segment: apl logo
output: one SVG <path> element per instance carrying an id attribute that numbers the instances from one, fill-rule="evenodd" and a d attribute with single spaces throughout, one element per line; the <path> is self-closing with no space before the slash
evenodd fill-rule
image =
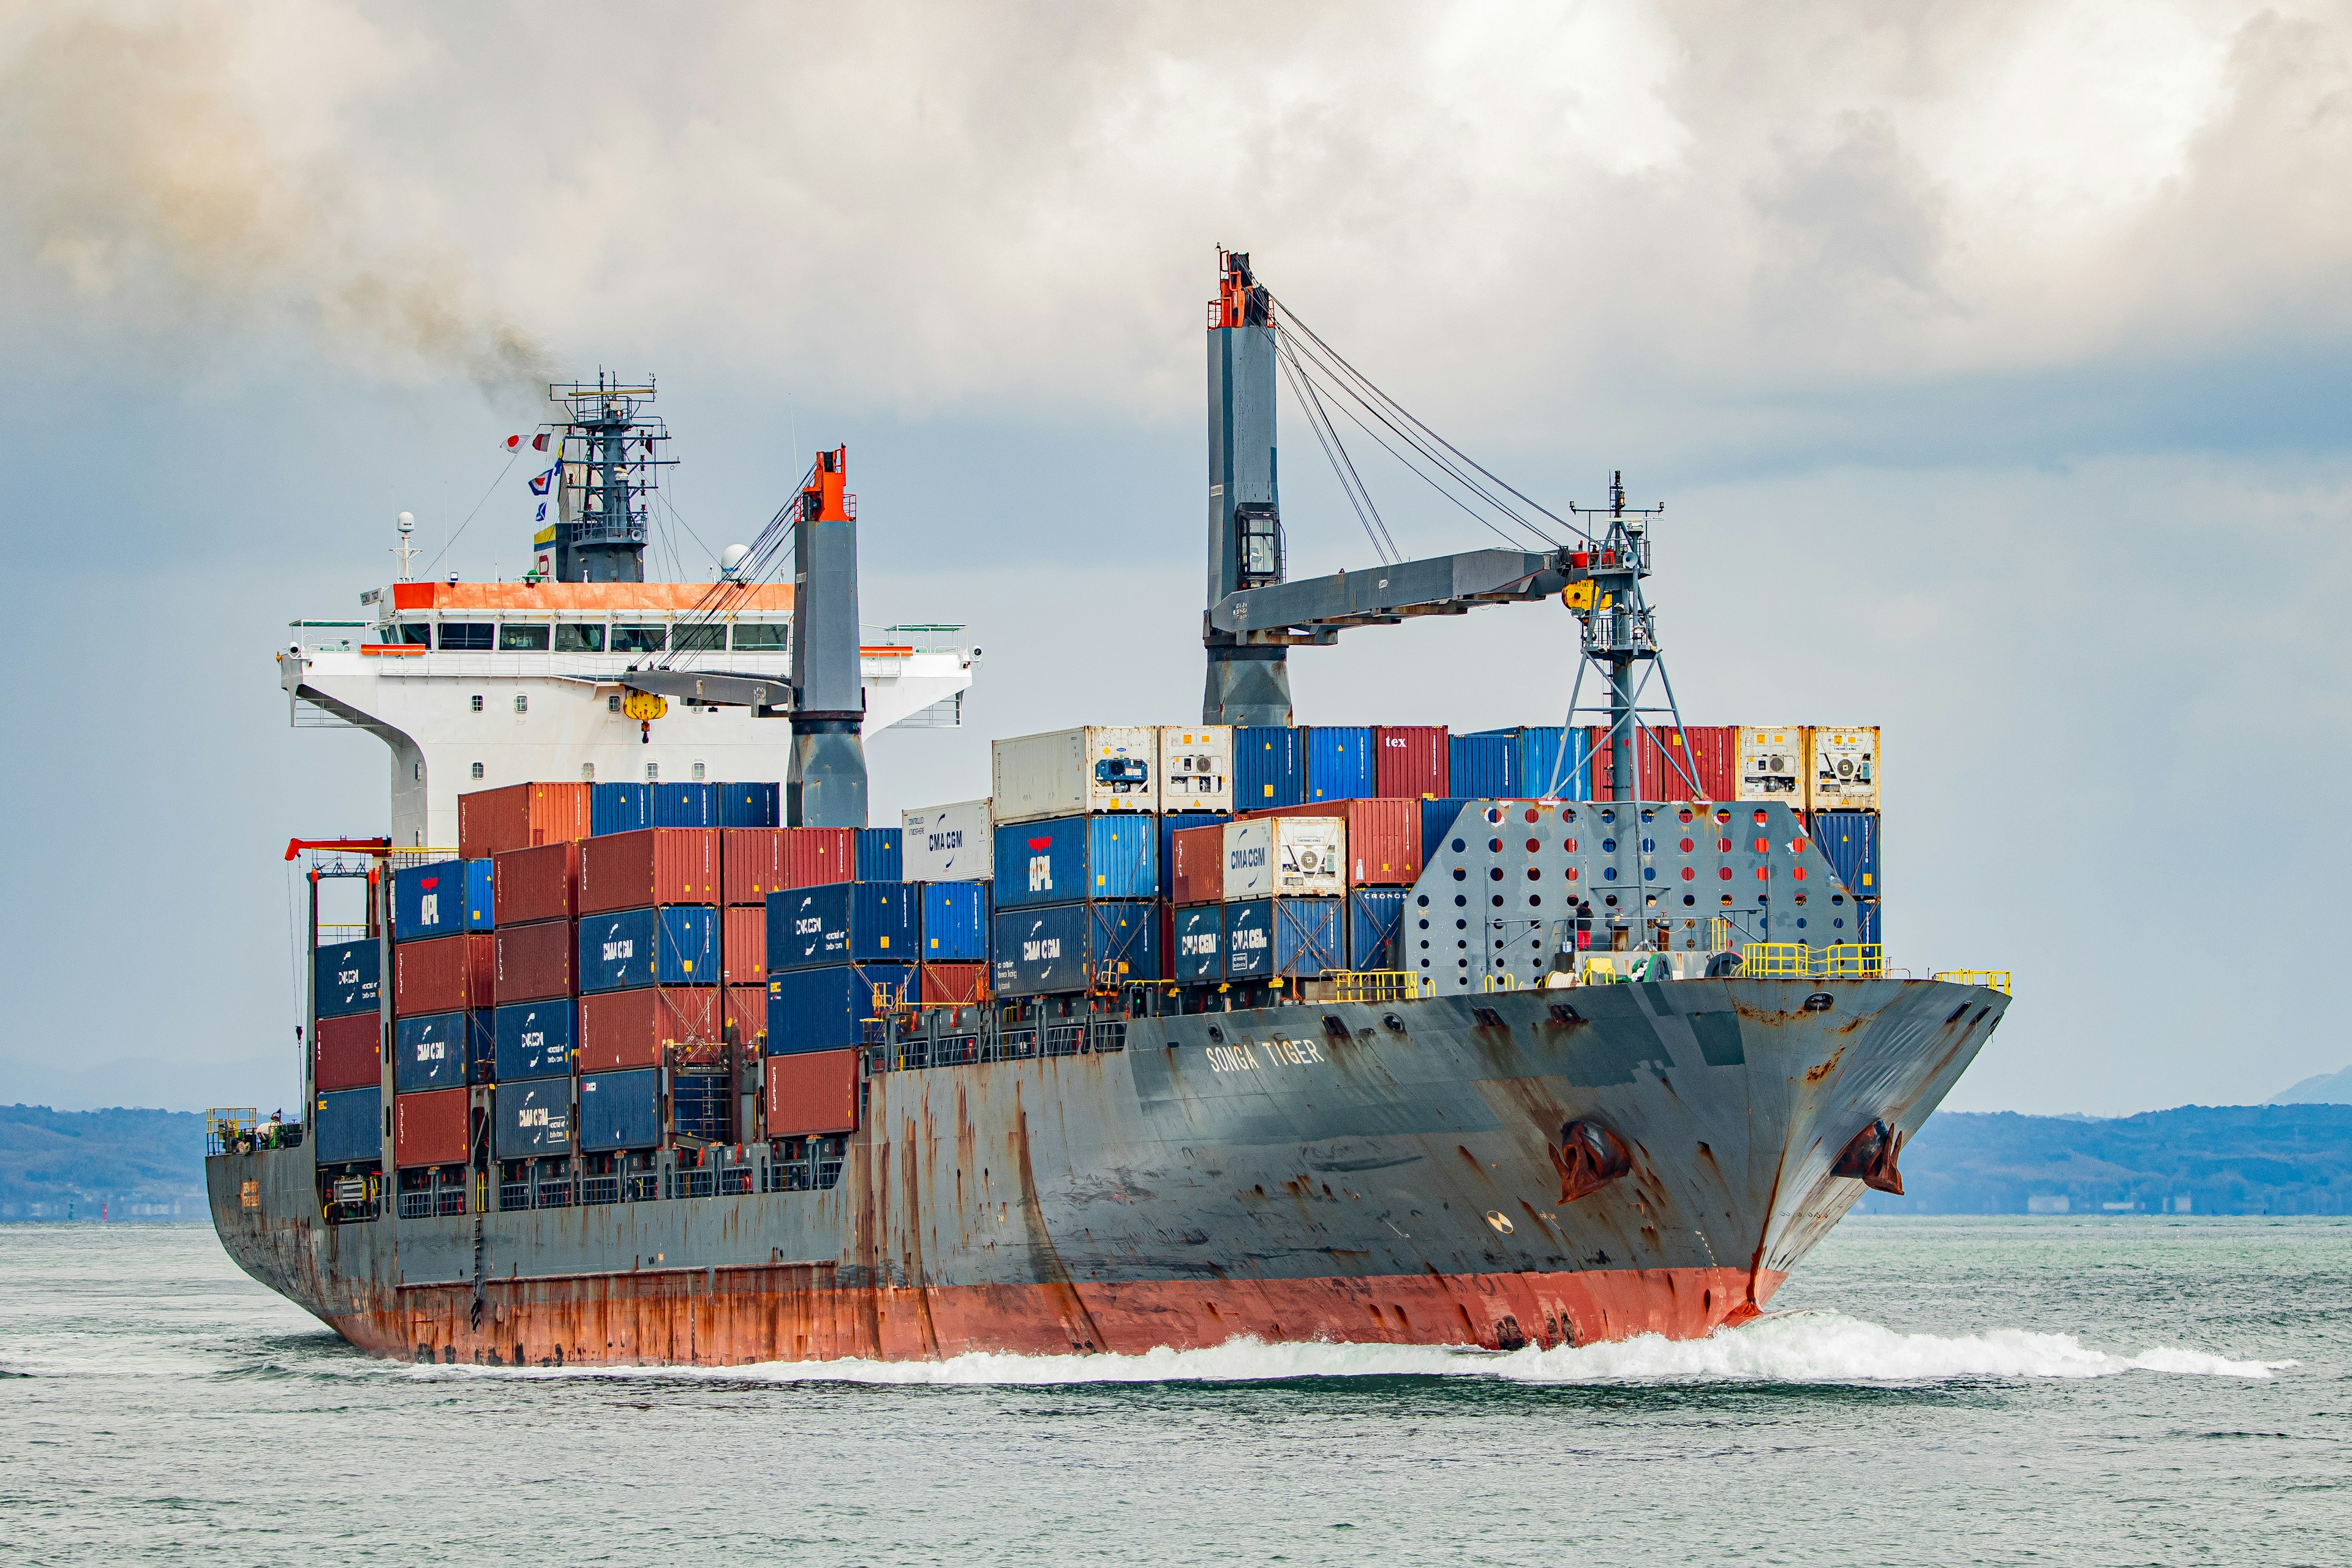
<path id="1" fill-rule="evenodd" d="M 1029 838 L 1027 844 L 1033 854 L 1029 863 L 1028 889 L 1033 893 L 1052 891 L 1054 886 L 1051 875 L 1050 837 Z"/>
<path id="2" fill-rule="evenodd" d="M 437 894 L 426 891 L 422 897 L 420 902 L 420 924 L 430 927 L 438 924 Z"/>

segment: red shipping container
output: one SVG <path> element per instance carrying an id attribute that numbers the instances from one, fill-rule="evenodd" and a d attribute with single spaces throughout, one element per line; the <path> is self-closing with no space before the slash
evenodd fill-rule
<path id="1" fill-rule="evenodd" d="M 403 1167 L 464 1163 L 470 1150 L 470 1091 L 463 1087 L 394 1096 L 394 1150 L 396 1165 Z"/>
<path id="2" fill-rule="evenodd" d="M 493 914 L 496 926 L 517 925 L 576 917 L 580 842 L 567 841 L 506 852 L 493 857 Z"/>
<path id="3" fill-rule="evenodd" d="M 496 956 L 494 933 L 474 932 L 395 944 L 394 1016 L 414 1016 L 492 1006 Z"/>
<path id="4" fill-rule="evenodd" d="M 764 905 L 767 895 L 788 886 L 785 880 L 786 847 L 792 829 L 779 828 L 733 828 L 721 830 L 721 877 L 722 902 L 737 906 Z"/>
<path id="5" fill-rule="evenodd" d="M 711 987 L 648 987 L 584 995 L 579 1002 L 578 1072 L 589 1073 L 659 1065 L 666 1048 L 694 1044 L 715 1044 L 722 1038 L 719 991 Z"/>
<path id="6" fill-rule="evenodd" d="M 721 997 L 721 1034 L 728 1041 L 748 1047 L 754 1055 L 763 1048 L 766 1033 L 767 990 L 765 986 L 730 986 L 723 987 Z"/>
<path id="7" fill-rule="evenodd" d="M 495 949 L 493 998 L 498 1005 L 564 997 L 575 994 L 576 930 L 571 921 L 551 921 L 498 930 L 494 934 Z"/>
<path id="8" fill-rule="evenodd" d="M 1218 902 L 1223 900 L 1223 824 L 1214 824 L 1178 830 L 1170 836 L 1171 863 L 1167 872 L 1174 903 L 1181 905 Z"/>
<path id="9" fill-rule="evenodd" d="M 583 916 L 655 905 L 716 905 L 719 899 L 719 832 L 716 829 L 648 828 L 588 839 L 580 848 L 578 910 Z"/>
<path id="10" fill-rule="evenodd" d="M 461 794 L 458 798 L 459 854 L 464 858 L 478 858 L 540 845 L 589 837 L 590 834 L 590 784 L 526 784 Z"/>
<path id="11" fill-rule="evenodd" d="M 796 828 L 781 830 L 786 835 L 784 872 L 786 888 L 800 888 L 855 880 L 857 830 L 844 828 Z"/>
<path id="12" fill-rule="evenodd" d="M 763 907 L 730 908 L 722 910 L 722 984 L 732 985 L 758 985 L 763 992 L 767 978 L 765 961 L 766 910 Z"/>
<path id="13" fill-rule="evenodd" d="M 1374 731 L 1376 794 L 1381 796 L 1397 798 L 1445 797 L 1449 793 L 1450 752 L 1448 730 L 1443 726 L 1377 727 Z"/>
<path id="14" fill-rule="evenodd" d="M 971 963 L 924 963 L 920 971 L 919 999 L 921 1005 L 973 1005 L 988 1001 L 990 965 L 974 962 Z"/>
<path id="15" fill-rule="evenodd" d="M 320 1092 L 375 1086 L 381 1083 L 380 1016 L 374 1012 L 317 1020 L 314 1035 L 314 1088 Z"/>
<path id="16" fill-rule="evenodd" d="M 857 1125 L 860 1051 L 849 1048 L 819 1052 L 767 1057 L 764 1061 L 766 1135 L 771 1138 L 824 1135 L 854 1131 Z"/>
<path id="17" fill-rule="evenodd" d="M 1420 803 L 1396 797 L 1337 799 L 1242 813 L 1243 819 L 1306 816 L 1339 816 L 1344 820 L 1349 860 L 1346 878 L 1349 886 L 1411 886 L 1421 872 Z"/>
<path id="18" fill-rule="evenodd" d="M 1679 731 L 1669 725 L 1654 729 L 1636 730 L 1633 742 L 1640 773 L 1637 798 L 1644 801 L 1731 800 L 1738 799 L 1737 726 L 1691 726 Z M 1592 796 L 1597 800 L 1612 799 L 1613 757 L 1606 746 L 1607 726 L 1593 726 L 1587 731 L 1592 756 Z"/>

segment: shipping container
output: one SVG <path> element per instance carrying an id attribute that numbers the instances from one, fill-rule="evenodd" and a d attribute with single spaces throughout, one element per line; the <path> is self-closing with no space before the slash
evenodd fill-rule
<path id="1" fill-rule="evenodd" d="M 1463 809 L 1472 804 L 1469 799 L 1461 797 L 1424 798 L 1419 802 L 1421 842 L 1423 866 L 1437 855 L 1445 839 L 1453 833 Z"/>
<path id="2" fill-rule="evenodd" d="M 1423 863 L 1420 822 L 1424 803 L 1389 796 L 1334 801 L 1328 807 L 1307 805 L 1252 815 L 1265 818 L 1313 816 L 1336 817 L 1344 824 L 1347 885 L 1408 886 L 1418 879 Z"/>
<path id="3" fill-rule="evenodd" d="M 1219 820 L 1202 826 L 1180 829 L 1167 835 L 1170 847 L 1169 899 L 1180 906 L 1223 901 L 1226 821 Z"/>
<path id="4" fill-rule="evenodd" d="M 470 1152 L 470 1092 L 461 1086 L 424 1092 L 399 1092 L 394 1098 L 394 1147 L 396 1165 L 404 1168 L 465 1163 Z"/>
<path id="5" fill-rule="evenodd" d="M 765 1068 L 765 1134 L 772 1139 L 820 1136 L 851 1132 L 856 1130 L 861 1083 L 859 1050 L 835 1049 L 770 1058 Z"/>
<path id="6" fill-rule="evenodd" d="M 1411 889 L 1393 887 L 1361 887 L 1351 889 L 1346 900 L 1347 968 L 1353 971 L 1396 971 L 1404 968 L 1404 950 L 1400 938 L 1404 910 L 1411 896 Z"/>
<path id="7" fill-rule="evenodd" d="M 1036 820 L 997 827 L 992 904 L 999 909 L 1048 905 L 1088 900 L 1156 898 L 1160 886 L 1158 819 L 1145 814 L 1123 813 Z"/>
<path id="8" fill-rule="evenodd" d="M 1511 798 L 1522 794 L 1518 774 L 1519 751 L 1516 731 L 1495 731 L 1452 736 L 1448 743 L 1448 773 L 1451 791 L 1470 798 Z"/>
<path id="9" fill-rule="evenodd" d="M 1160 808 L 1163 813 L 1197 812 L 1229 814 L 1233 805 L 1233 763 L 1234 731 L 1230 726 L 1204 725 L 1192 727 L 1163 726 L 1159 729 Z"/>
<path id="10" fill-rule="evenodd" d="M 1299 804 L 1305 799 L 1305 765 L 1298 730 L 1285 726 L 1235 727 L 1234 733 L 1234 804 L 1237 813 Z"/>
<path id="11" fill-rule="evenodd" d="M 320 1018 L 381 1011 L 381 948 L 375 938 L 319 946 L 313 955 L 313 1015 Z"/>
<path id="12" fill-rule="evenodd" d="M 831 967 L 846 963 L 916 962 L 921 954 L 919 888 L 905 883 L 857 882 L 790 889 L 771 897 L 767 911 L 767 964 L 771 980 L 786 970 Z"/>
<path id="13" fill-rule="evenodd" d="M 1221 982 L 1226 978 L 1223 959 L 1223 903 L 1191 904 L 1172 910 L 1171 978 L 1183 984 Z"/>
<path id="14" fill-rule="evenodd" d="M 1808 753 L 1811 763 L 1807 808 L 1811 810 L 1876 810 L 1879 806 L 1878 773 L 1879 726 L 1817 727 L 1808 730 Z"/>
<path id="15" fill-rule="evenodd" d="M 1648 801 L 1733 800 L 1738 798 L 1738 730 L 1728 726 L 1656 727 L 1637 730 L 1634 747 L 1639 767 L 1638 799 Z M 1606 726 L 1587 731 L 1587 742 L 1593 753 L 1591 769 L 1595 799 L 1612 799 L 1613 755 L 1605 745 Z"/>
<path id="16" fill-rule="evenodd" d="M 1226 902 L 1265 897 L 1337 897 L 1344 891 L 1348 864 L 1345 821 L 1335 815 L 1271 816 L 1238 818 L 1223 827 L 1223 899 Z"/>
<path id="17" fill-rule="evenodd" d="M 588 1073 L 660 1065 L 667 1051 L 719 1043 L 724 1038 L 719 988 L 698 986 L 641 988 L 584 995 L 579 1001 L 578 1072 Z"/>
<path id="18" fill-rule="evenodd" d="M 583 1077 L 578 1087 L 579 1147 L 584 1153 L 656 1148 L 662 1142 L 660 1072 L 652 1070 L 603 1072 Z"/>
<path id="19" fill-rule="evenodd" d="M 1156 903 L 1142 901 L 1099 901 L 997 911 L 994 917 L 992 989 L 1000 998 L 1071 993 L 1162 978 Z"/>
<path id="20" fill-rule="evenodd" d="M 1160 805 L 1158 775 L 1159 731 L 1152 726 L 1093 726 L 996 741 L 992 747 L 992 811 L 998 824 L 1118 811 L 1157 812 Z"/>
<path id="21" fill-rule="evenodd" d="M 1740 726 L 1736 728 L 1738 800 L 1779 801 L 1802 809 L 1806 803 L 1805 785 L 1808 763 L 1802 726 Z"/>
<path id="22" fill-rule="evenodd" d="M 921 885 L 920 937 L 923 962 L 949 963 L 986 963 L 988 956 L 989 921 L 991 902 L 986 883 L 950 881 Z"/>
<path id="23" fill-rule="evenodd" d="M 651 826 L 651 785 L 638 783 L 608 783 L 591 785 L 591 817 L 593 836 L 601 837 L 636 831 Z"/>
<path id="24" fill-rule="evenodd" d="M 733 1142 L 732 1076 L 722 1069 L 689 1069 L 673 1072 L 670 1081 L 670 1124 L 677 1140 L 715 1143 Z M 583 1121 L 588 1102 L 583 1098 Z"/>
<path id="25" fill-rule="evenodd" d="M 500 924 L 524 924 L 576 918 L 581 841 L 567 841 L 505 853 L 493 858 L 494 906 Z"/>
<path id="26" fill-rule="evenodd" d="M 1342 898 L 1265 898 L 1225 905 L 1226 979 L 1261 979 L 1276 976 L 1310 978 L 1345 968 Z"/>
<path id="27" fill-rule="evenodd" d="M 381 1014 L 373 1012 L 319 1019 L 313 1039 L 313 1088 L 320 1091 L 339 1090 L 380 1085 L 382 1073 L 380 1048 Z"/>
<path id="28" fill-rule="evenodd" d="M 649 826 L 656 828 L 711 829 L 719 828 L 719 785 L 710 783 L 674 782 L 649 784 Z"/>
<path id="29" fill-rule="evenodd" d="M 577 926 L 581 994 L 657 985 L 716 985 L 719 976 L 718 910 L 709 906 L 674 905 L 583 917 Z"/>
<path id="30" fill-rule="evenodd" d="M 315 1161 L 321 1165 L 380 1162 L 383 1135 L 381 1084 L 317 1095 L 310 1136 L 315 1143 Z"/>
<path id="31" fill-rule="evenodd" d="M 495 955 L 492 1001 L 499 1006 L 568 996 L 576 994 L 574 924 L 560 920 L 499 929 L 493 936 Z"/>
<path id="32" fill-rule="evenodd" d="M 1396 797 L 1446 796 L 1453 793 L 1449 787 L 1449 735 L 1444 726 L 1386 726 L 1375 728 L 1375 784 L 1380 795 Z"/>
<path id="33" fill-rule="evenodd" d="M 1882 944 L 1884 940 L 1880 923 L 1880 900 L 1867 900 L 1860 902 L 1857 909 L 1858 941 L 1865 943 Z"/>
<path id="34" fill-rule="evenodd" d="M 764 986 L 768 977 L 766 957 L 766 910 L 763 906 L 744 908 L 730 907 L 722 910 L 721 984 Z"/>
<path id="35" fill-rule="evenodd" d="M 921 967 L 919 984 L 919 1001 L 924 1006 L 976 1005 L 989 1000 L 990 965 L 986 963 L 925 963 Z"/>
<path id="36" fill-rule="evenodd" d="M 984 881 L 992 875 L 993 826 L 988 800 L 982 799 L 902 812 L 902 866 L 907 879 L 919 882 Z"/>
<path id="37" fill-rule="evenodd" d="M 861 829 L 802 827 L 784 830 L 784 889 L 798 889 L 856 880 L 857 874 L 856 854 Z"/>
<path id="38" fill-rule="evenodd" d="M 1173 840 L 1175 833 L 1201 826 L 1220 825 L 1231 818 L 1227 812 L 1165 812 L 1160 818 L 1159 847 L 1160 884 L 1156 896 L 1163 900 L 1173 899 L 1175 887 L 1175 855 Z M 1222 851 L 1220 836 L 1217 847 L 1211 852 L 1210 860 L 1218 866 L 1217 877 L 1222 879 Z"/>
<path id="39" fill-rule="evenodd" d="M 914 964 L 894 963 L 838 964 L 830 968 L 785 970 L 772 974 L 768 987 L 766 1050 L 771 1058 L 862 1045 L 864 1023 L 877 1016 L 876 990 L 902 997 L 906 987 L 917 980 Z"/>
<path id="40" fill-rule="evenodd" d="M 1581 727 L 1568 730 L 1560 726 L 1524 726 L 1514 731 L 1517 752 L 1517 773 L 1522 794 L 1529 797 L 1579 801 L 1591 798 L 1592 791 L 1589 732 Z"/>
<path id="41" fill-rule="evenodd" d="M 902 830 L 894 826 L 858 829 L 855 868 L 856 879 L 877 882 L 898 882 L 905 880 Z"/>
<path id="42" fill-rule="evenodd" d="M 394 1088 L 401 1095 L 464 1086 L 467 1079 L 469 1015 L 461 1011 L 398 1018 L 394 1026 Z"/>
<path id="43" fill-rule="evenodd" d="M 540 1079 L 498 1085 L 494 1094 L 494 1154 L 501 1160 L 569 1155 L 572 1151 L 572 1078 Z"/>
<path id="44" fill-rule="evenodd" d="M 467 933 L 400 944 L 394 949 L 395 1016 L 408 1016 L 490 1007 L 494 1003 L 496 963 L 496 933 Z"/>
<path id="45" fill-rule="evenodd" d="M 717 905 L 719 901 L 719 833 L 714 829 L 653 828 L 587 840 L 580 848 L 578 903 L 581 917 L 656 905 Z"/>
<path id="46" fill-rule="evenodd" d="M 789 885 L 786 876 L 787 846 L 792 830 L 778 828 L 731 828 L 720 830 L 721 901 L 728 906 L 763 907 L 768 895 Z"/>
<path id="47" fill-rule="evenodd" d="M 721 988 L 721 1031 L 724 1040 L 759 1054 L 765 1049 L 768 987 L 763 984 L 758 986 L 730 985 Z"/>
<path id="48" fill-rule="evenodd" d="M 726 783 L 716 786 L 719 791 L 719 826 L 724 829 L 775 829 L 782 824 L 780 813 L 781 787 L 776 782 Z"/>
<path id="49" fill-rule="evenodd" d="M 466 859 L 486 858 L 505 851 L 590 836 L 590 785 L 582 784 L 531 783 L 462 794 L 458 797 L 459 855 Z"/>
<path id="50" fill-rule="evenodd" d="M 1338 727 L 1316 726 L 1304 731 L 1305 803 L 1370 797 L 1377 794 L 1373 731 L 1370 727 Z"/>
<path id="51" fill-rule="evenodd" d="M 1814 812 L 1811 818 L 1811 839 L 1829 861 L 1837 877 L 1850 893 L 1864 899 L 1876 899 L 1882 895 L 1879 874 L 1879 816 L 1873 812 L 1837 810 Z"/>
<path id="52" fill-rule="evenodd" d="M 488 863 L 452 859 L 397 868 L 393 875 L 393 924 L 395 942 L 406 942 L 491 929 L 491 902 L 486 884 L 478 900 L 474 895 L 477 878 L 488 884 Z"/>
<path id="53" fill-rule="evenodd" d="M 577 1005 L 571 997 L 501 1006 L 494 1010 L 493 1020 L 498 1082 L 503 1084 L 541 1078 L 570 1076 L 574 1069 Z"/>

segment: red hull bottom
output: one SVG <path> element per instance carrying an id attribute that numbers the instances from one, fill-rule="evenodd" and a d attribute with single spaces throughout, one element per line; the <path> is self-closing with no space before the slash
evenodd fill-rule
<path id="1" fill-rule="evenodd" d="M 1486 1346 L 1499 1349 L 1619 1341 L 1647 1333 L 1688 1340 L 1755 1317 L 1786 1277 L 1779 1271 L 1700 1268 L 1286 1279 L 1097 1282 L 895 1289 L 835 1286 L 831 1267 L 780 1265 L 484 1282 L 479 1293 L 464 1285 L 402 1287 L 387 1308 L 328 1320 L 352 1344 L 376 1354 L 424 1362 L 504 1365 L 647 1364 L 722 1365 L 836 1359 L 929 1360 L 977 1352 L 1047 1355 L 1201 1348 L 1247 1336 L 1267 1341 Z"/>

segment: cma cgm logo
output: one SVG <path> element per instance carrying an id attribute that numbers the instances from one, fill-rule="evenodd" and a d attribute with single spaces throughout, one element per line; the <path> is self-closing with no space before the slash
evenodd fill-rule
<path id="1" fill-rule="evenodd" d="M 1264 950 L 1268 945 L 1268 932 L 1265 928 L 1259 927 L 1238 930 L 1231 933 L 1231 944 L 1235 952 Z"/>
<path id="2" fill-rule="evenodd" d="M 415 1049 L 415 1059 L 420 1063 L 446 1060 L 446 1047 L 444 1042 L 437 1040 L 417 1042 Z"/>
<path id="3" fill-rule="evenodd" d="M 951 851 L 962 847 L 962 836 L 959 828 L 930 833 L 927 837 L 927 847 L 931 852 Z"/>
<path id="4" fill-rule="evenodd" d="M 1025 941 L 1022 946 L 1023 960 L 1028 963 L 1057 960 L 1061 955 L 1061 945 L 1058 938 L 1049 937 Z"/>
<path id="5" fill-rule="evenodd" d="M 1236 847 L 1229 852 L 1229 868 L 1236 870 L 1264 868 L 1267 859 L 1267 847 L 1263 845 Z"/>
<path id="6" fill-rule="evenodd" d="M 517 1126 L 523 1128 L 544 1128 L 549 1126 L 551 1121 L 550 1109 L 545 1107 L 528 1107 L 519 1111 Z"/>
<path id="7" fill-rule="evenodd" d="M 607 941 L 602 945 L 603 962 L 613 963 L 625 961 L 634 957 L 634 939 L 621 939 L 616 941 Z"/>
<path id="8" fill-rule="evenodd" d="M 1219 934 L 1215 931 L 1185 933 L 1181 939 L 1181 951 L 1186 956 L 1214 956 L 1218 949 Z"/>
<path id="9" fill-rule="evenodd" d="M 1026 844 L 1033 852 L 1028 869 L 1028 889 L 1034 893 L 1053 890 L 1050 852 L 1051 841 L 1049 837 L 1030 838 Z"/>

